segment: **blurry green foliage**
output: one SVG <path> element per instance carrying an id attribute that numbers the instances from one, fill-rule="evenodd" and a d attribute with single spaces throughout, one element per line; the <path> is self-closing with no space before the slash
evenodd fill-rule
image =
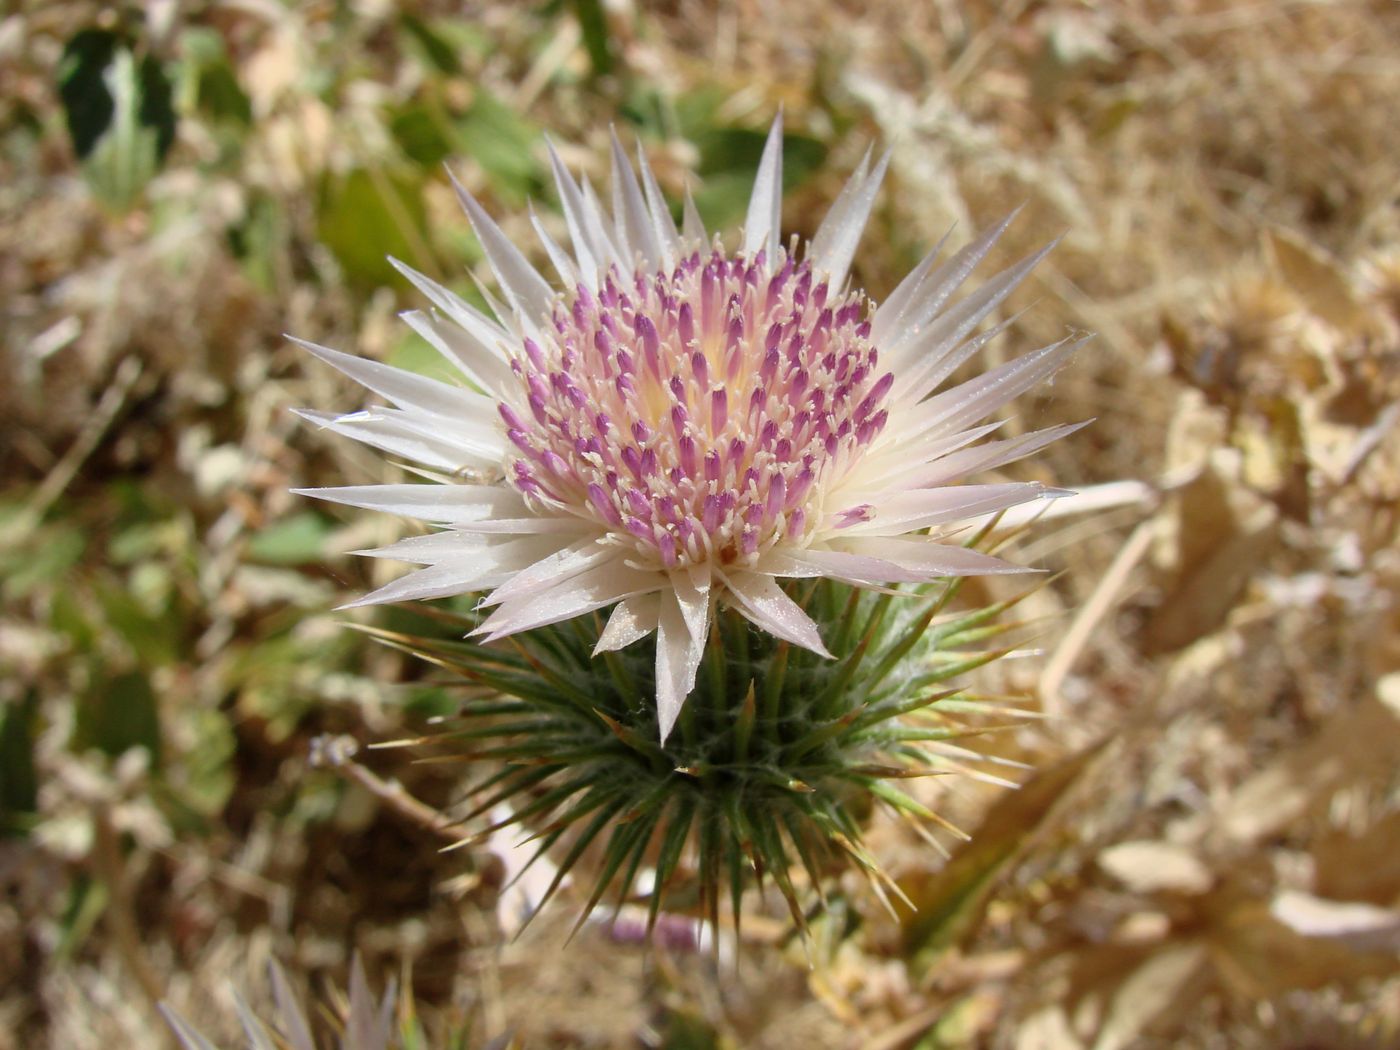
<path id="1" fill-rule="evenodd" d="M 491 52 L 494 44 L 471 20 L 464 18 L 426 19 L 410 13 L 402 13 L 398 21 L 408 53 L 417 55 L 431 72 L 447 76 L 460 76 L 466 72 L 460 57 L 465 54 L 478 58 Z"/>
<path id="2" fill-rule="evenodd" d="M 717 1033 L 713 1025 L 692 1007 L 668 1010 L 665 1017 L 663 1041 L 659 1044 L 667 1050 L 725 1050 L 730 1044 Z"/>
<path id="3" fill-rule="evenodd" d="M 405 155 L 421 168 L 435 169 L 454 154 L 453 132 L 440 108 L 419 102 L 414 102 L 391 111 L 388 128 Z"/>
<path id="4" fill-rule="evenodd" d="M 470 158 L 485 170 L 494 190 L 503 197 L 506 204 L 519 205 L 529 194 L 541 191 L 543 172 L 535 153 L 540 144 L 540 131 L 522 115 L 485 90 L 478 90 L 469 108 L 457 126 L 458 136 L 457 148 L 461 156 Z"/>
<path id="5" fill-rule="evenodd" d="M 318 237 L 333 252 L 350 284 L 363 288 L 398 283 L 400 279 L 386 257 L 390 256 L 422 265 L 426 224 L 422 175 L 414 171 L 359 168 L 344 175 L 329 177 L 322 196 L 318 220 Z"/>
<path id="6" fill-rule="evenodd" d="M 580 27 L 585 48 L 589 55 L 592 72 L 599 77 L 613 72 L 614 59 L 606 17 L 600 0 L 572 0 L 572 6 Z"/>
<path id="7" fill-rule="evenodd" d="M 767 129 L 719 127 L 702 132 L 695 137 L 695 143 L 700 152 L 699 174 L 703 176 L 741 174 L 751 183 L 758 166 L 767 136 Z M 790 190 L 803 182 L 818 170 L 825 161 L 827 146 L 815 138 L 785 131 L 783 145 L 783 180 L 785 189 Z"/>
<path id="8" fill-rule="evenodd" d="M 178 73 L 177 99 L 181 112 L 196 112 L 216 124 L 232 124 L 245 129 L 252 121 L 251 101 L 239 83 L 221 34 L 210 28 L 196 26 L 185 29 L 180 38 L 181 62 Z"/>
<path id="9" fill-rule="evenodd" d="M 146 676 L 140 672 L 132 671 L 109 678 L 96 676 L 85 694 L 78 698 L 72 741 L 73 750 L 81 751 L 94 748 L 112 757 L 118 757 L 132 747 L 141 747 L 148 751 L 153 767 L 159 764 L 161 734 L 156 696 Z"/>
<path id="10" fill-rule="evenodd" d="M 469 160 L 484 169 L 492 190 L 510 206 L 518 206 L 530 195 L 538 194 L 544 185 L 544 171 L 537 154 L 540 143 L 539 129 L 490 92 L 478 88 L 465 112 L 453 117 L 444 101 L 431 91 L 424 91 L 423 96 L 389 111 L 388 128 L 399 148 L 410 161 L 433 176 L 437 176 L 441 165 Z"/>
<path id="11" fill-rule="evenodd" d="M 0 703 L 0 836 L 21 830 L 29 817 L 36 813 L 38 805 L 37 775 L 34 762 L 34 730 L 39 701 L 37 692 L 31 689 L 18 702 Z"/>
<path id="12" fill-rule="evenodd" d="M 386 357 L 386 363 L 442 381 L 454 384 L 462 382 L 461 373 L 424 339 L 405 327 Z"/>
<path id="13" fill-rule="evenodd" d="M 9 511 L 0 507 L 0 520 L 14 526 L 3 528 L 4 538 L 0 543 L 0 591 L 8 601 L 18 600 L 58 584 L 69 570 L 78 563 L 87 547 L 87 538 L 83 530 L 74 523 L 62 520 L 24 527 L 17 517 L 24 512 L 13 506 Z"/>
<path id="14" fill-rule="evenodd" d="M 402 695 L 402 699 L 399 705 L 405 713 L 413 718 L 426 720 L 451 715 L 460 707 L 460 702 L 449 689 L 441 687 L 424 686 L 407 690 Z"/>
<path id="15" fill-rule="evenodd" d="M 107 884 L 80 870 L 75 876 L 70 886 L 65 907 L 61 916 L 59 924 L 61 935 L 54 954 L 61 960 L 70 957 L 79 950 L 105 910 L 109 895 Z"/>
<path id="16" fill-rule="evenodd" d="M 699 89 L 677 99 L 674 109 L 679 133 L 694 144 L 700 156 L 696 169 L 701 181 L 694 194 L 697 208 L 710 229 L 729 229 L 743 221 L 767 135 L 767 129 L 736 127 L 721 123 L 719 109 L 729 96 L 717 86 Z M 822 167 L 828 154 L 828 146 L 817 138 L 786 130 L 783 144 L 783 183 L 786 192 L 803 183 Z"/>
<path id="17" fill-rule="evenodd" d="M 326 554 L 326 540 L 333 527 L 332 523 L 315 511 L 304 511 L 268 524 L 254 534 L 248 548 L 249 558 L 254 561 L 277 565 L 295 565 L 319 562 Z"/>
<path id="18" fill-rule="evenodd" d="M 229 228 L 227 234 L 233 254 L 239 259 L 248 278 L 264 292 L 273 292 L 290 284 L 287 273 L 291 234 L 285 209 L 281 201 L 269 193 L 254 190 L 248 193 L 243 219 Z"/>
<path id="19" fill-rule="evenodd" d="M 143 666 L 152 668 L 174 664 L 179 660 L 184 647 L 184 619 L 179 608 L 167 600 L 169 594 L 145 601 L 132 586 L 132 578 L 120 579 L 101 575 L 94 580 L 93 592 L 101 611 L 103 625 L 109 638 L 114 634 L 126 642 L 137 661 Z"/>
<path id="20" fill-rule="evenodd" d="M 179 779 L 178 791 L 166 792 L 167 810 L 176 809 L 172 817 L 172 823 L 186 823 L 178 820 L 180 810 L 188 810 L 201 819 L 213 818 L 221 811 L 231 795 L 236 782 L 234 759 L 237 747 L 236 736 L 224 712 L 198 708 L 183 713 L 181 719 L 191 740 L 182 754 L 178 771 L 171 769 L 168 775 Z"/>
<path id="21" fill-rule="evenodd" d="M 92 191 L 105 206 L 120 213 L 130 209 L 157 170 L 174 140 L 176 122 L 171 83 L 161 65 L 149 54 L 138 59 L 132 49 L 114 32 L 88 29 L 78 32 L 66 45 L 59 72 L 60 93 L 73 147 Z"/>
<path id="22" fill-rule="evenodd" d="M 440 28 L 430 26 L 428 22 L 412 14 L 400 15 L 399 23 L 410 43 L 414 45 L 430 68 L 441 74 L 458 75 L 463 71 L 456 49 L 443 34 Z"/>
<path id="23" fill-rule="evenodd" d="M 67 639 L 73 650 L 81 652 L 91 651 L 97 645 L 97 632 L 91 620 L 83 611 L 78 595 L 71 588 L 61 588 L 55 592 L 50 603 L 49 627 L 57 634 Z"/>
<path id="24" fill-rule="evenodd" d="M 252 643 L 229 649 L 223 677 L 225 686 L 237 697 L 233 719 L 254 718 L 263 721 L 266 737 L 275 744 L 285 740 L 295 732 L 304 717 L 324 704 L 324 697 L 314 688 L 361 653 L 362 639 L 353 631 L 340 629 L 325 633 L 295 629 L 304 623 L 304 612 L 292 609 L 264 624 L 262 636 Z"/>

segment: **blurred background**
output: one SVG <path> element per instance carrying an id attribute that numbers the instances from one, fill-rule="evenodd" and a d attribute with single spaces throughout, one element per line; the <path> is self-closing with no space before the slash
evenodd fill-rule
<path id="1" fill-rule="evenodd" d="M 1400 1047 L 1400 168 L 1400 6 L 1388 0 L 886 2 L 557 0 L 525 3 L 227 0 L 93 4 L 18 0 L 0 22 L 0 1049 L 168 1046 L 154 1003 L 166 999 L 222 1046 L 238 1043 L 233 992 L 263 1008 L 274 958 L 324 1021 L 358 950 L 376 989 L 401 979 L 400 1016 L 432 1046 L 648 1047 L 1319 1048 Z M 571 166 L 606 181 L 608 128 L 644 149 L 673 203 L 689 183 L 711 230 L 737 226 L 769 121 L 786 111 L 786 228 L 808 236 L 869 144 L 892 146 L 892 166 L 854 268 L 877 300 L 952 226 L 954 244 L 1024 203 L 996 258 L 1004 263 L 1064 233 L 1012 308 L 1032 306 L 991 352 L 993 362 L 1083 328 L 1099 336 L 1055 383 L 1018 404 L 1013 429 L 1097 419 L 1014 473 L 1102 494 L 1104 512 L 1041 523 L 1016 556 L 1062 572 L 1027 602 L 1028 652 L 973 683 L 1045 716 L 997 745 L 995 777 L 938 778 L 928 801 L 974 837 L 931 844 L 896 825 L 871 827 L 871 848 L 920 908 L 888 915 L 857 882 L 841 886 L 807 946 L 791 935 L 780 902 L 753 900 L 742 941 L 720 952 L 646 951 L 624 932 L 590 926 L 566 950 L 567 899 L 513 942 L 496 900 L 513 839 L 454 852 L 382 788 L 393 781 L 451 813 L 465 774 L 397 751 L 362 752 L 359 781 L 311 763 L 311 741 L 329 733 L 368 743 L 414 735 L 456 699 L 430 671 L 343 626 L 404 616 L 329 611 L 396 570 L 342 554 L 392 540 L 396 523 L 309 504 L 290 487 L 392 480 L 397 472 L 372 451 L 318 435 L 289 409 L 351 410 L 364 394 L 287 344 L 283 332 L 434 374 L 438 363 L 394 314 L 423 304 L 384 260 L 391 253 L 472 298 L 482 256 L 445 180 L 446 162 L 530 253 L 529 204 L 558 228 L 542 137 L 552 135 Z"/>

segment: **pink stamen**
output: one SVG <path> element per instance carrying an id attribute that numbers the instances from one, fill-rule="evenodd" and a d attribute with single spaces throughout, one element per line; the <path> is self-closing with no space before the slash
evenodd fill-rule
<path id="1" fill-rule="evenodd" d="M 524 339 L 511 367 L 520 391 L 497 408 L 517 457 L 506 476 L 527 499 L 549 498 L 589 516 L 667 569 L 705 558 L 750 559 L 775 542 L 802 538 L 812 514 L 809 503 L 824 482 L 843 473 L 886 424 L 893 374 L 877 372 L 864 299 L 829 288 L 808 264 L 786 254 L 770 278 L 763 258 L 694 252 L 666 272 L 622 272 L 614 265 L 596 293 L 577 287 L 570 301 L 557 304 L 543 334 Z M 869 519 L 864 505 L 834 516 L 839 528 Z"/>

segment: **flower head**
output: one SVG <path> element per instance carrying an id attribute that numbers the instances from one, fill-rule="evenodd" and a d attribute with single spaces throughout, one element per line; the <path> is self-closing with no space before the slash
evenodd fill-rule
<path id="1" fill-rule="evenodd" d="M 399 265 L 438 310 L 405 318 L 463 375 L 455 386 L 308 344 L 307 348 L 394 403 L 343 416 L 308 415 L 329 428 L 435 470 L 435 483 L 306 490 L 321 498 L 421 519 L 443 528 L 369 553 L 427 566 L 359 600 L 357 605 L 486 590 L 478 633 L 486 642 L 613 607 L 594 653 L 612 651 L 656 633 L 655 690 L 660 736 L 665 740 L 694 684 L 718 605 L 732 607 L 765 632 L 826 657 L 820 628 L 779 581 L 822 577 L 866 588 L 1020 569 L 940 538 L 940 530 L 1054 493 L 1034 483 L 963 484 L 964 477 L 1026 455 L 1073 428 L 1057 427 L 1010 439 L 982 442 L 998 426 L 981 420 L 1058 369 L 1079 344 L 1065 339 L 942 391 L 943 382 L 1006 325 L 978 328 L 1049 249 L 1037 252 L 961 298 L 954 295 L 1009 222 L 1009 218 L 941 263 L 935 250 L 879 305 L 848 285 L 848 270 L 888 160 L 864 160 L 805 251 L 780 244 L 781 118 L 768 135 L 739 249 L 731 253 L 708 239 L 689 201 L 679 231 L 643 157 L 635 174 L 615 140 L 611 209 L 550 154 L 573 249 L 569 254 L 534 223 L 561 284 L 548 284 L 463 187 L 457 189 L 501 289 L 491 318 L 423 275 Z"/>

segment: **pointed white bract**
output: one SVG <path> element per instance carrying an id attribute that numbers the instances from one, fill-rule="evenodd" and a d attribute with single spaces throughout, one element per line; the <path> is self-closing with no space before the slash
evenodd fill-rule
<path id="1" fill-rule="evenodd" d="M 780 235 L 782 191 L 782 118 L 781 111 L 772 125 L 759 164 L 744 227 L 743 256 L 753 259 L 762 251 L 770 271 L 776 265 Z"/>
<path id="2" fill-rule="evenodd" d="M 1018 460 L 1076 428 L 1063 426 L 984 443 L 999 424 L 986 419 L 1063 366 L 1084 340 L 1067 340 L 1026 354 L 953 388 L 943 384 L 1009 324 L 986 325 L 1044 254 L 1039 251 L 964 294 L 960 290 L 1012 217 L 941 261 L 941 243 L 879 307 L 846 284 L 857 247 L 890 160 L 867 153 L 804 253 L 792 257 L 781 244 L 782 130 L 779 118 L 766 140 L 739 247 L 732 255 L 711 243 L 687 191 L 679 230 L 644 155 L 634 169 L 613 135 L 610 208 L 547 147 L 572 251 L 566 251 L 531 212 L 532 223 L 561 286 L 552 288 L 468 191 L 453 182 L 495 276 L 500 298 L 482 289 L 496 316 L 488 316 L 436 282 L 396 262 L 436 309 L 403 316 L 462 376 L 461 386 L 444 383 L 305 342 L 300 345 L 391 403 L 342 415 L 303 413 L 311 422 L 434 472 L 434 482 L 304 490 L 317 498 L 422 520 L 441 530 L 362 553 L 423 566 L 351 604 L 361 605 L 479 591 L 487 614 L 475 634 L 486 643 L 611 607 L 595 652 L 602 655 L 655 635 L 657 727 L 664 741 L 693 688 L 718 605 L 730 606 L 764 632 L 827 657 L 820 629 L 779 581 L 825 577 L 865 588 L 1026 570 L 926 534 L 1060 493 L 1036 484 L 967 484 L 964 478 Z"/>

